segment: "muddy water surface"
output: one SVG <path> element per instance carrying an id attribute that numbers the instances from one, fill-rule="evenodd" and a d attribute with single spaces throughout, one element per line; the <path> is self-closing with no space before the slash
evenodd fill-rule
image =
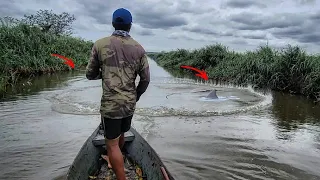
<path id="1" fill-rule="evenodd" d="M 150 60 L 152 81 L 147 91 L 138 103 L 133 125 L 154 148 L 163 159 L 168 168 L 177 179 L 273 179 L 320 179 L 320 107 L 315 106 L 305 98 L 278 93 L 264 94 L 255 92 L 249 88 L 239 88 L 223 86 L 215 86 L 186 79 L 174 78 L 169 74 Z M 20 93 L 0 102 L 0 179 L 53 179 L 63 176 L 83 143 L 99 123 L 99 103 L 101 92 L 100 81 L 89 81 L 84 78 L 84 72 L 44 76 L 16 89 L 15 93 Z M 203 101 L 202 97 L 207 95 L 211 89 L 216 89 L 219 99 L 214 101 Z"/>

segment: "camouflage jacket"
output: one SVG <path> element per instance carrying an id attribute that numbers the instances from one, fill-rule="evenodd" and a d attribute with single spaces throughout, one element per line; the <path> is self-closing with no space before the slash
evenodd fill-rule
<path id="1" fill-rule="evenodd" d="M 113 35 L 98 40 L 94 43 L 89 61 L 86 70 L 86 76 L 88 80 L 102 79 L 102 88 L 103 90 L 100 109 L 101 116 L 114 119 L 119 119 L 133 115 L 137 102 L 142 94 L 146 91 L 150 80 L 149 66 L 145 50 L 142 46 L 129 35 L 113 34 Z M 140 77 L 140 82 L 136 88 L 135 81 L 138 74 Z"/>

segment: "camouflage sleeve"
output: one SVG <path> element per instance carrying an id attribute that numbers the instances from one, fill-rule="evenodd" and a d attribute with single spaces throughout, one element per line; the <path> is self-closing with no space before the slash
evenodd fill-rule
<path id="1" fill-rule="evenodd" d="M 139 83 L 137 87 L 137 101 L 139 100 L 141 95 L 145 92 L 149 84 L 150 80 L 150 75 L 149 66 L 146 54 L 143 54 L 145 55 L 141 58 L 141 62 L 139 72 L 140 79 Z"/>
<path id="2" fill-rule="evenodd" d="M 95 43 L 94 46 L 93 45 L 91 53 L 86 69 L 86 78 L 90 80 L 94 80 L 101 79 L 101 69 L 98 57 L 98 53 Z"/>

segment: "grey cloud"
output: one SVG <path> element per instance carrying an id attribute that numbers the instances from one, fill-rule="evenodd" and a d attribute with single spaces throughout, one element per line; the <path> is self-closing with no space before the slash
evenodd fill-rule
<path id="1" fill-rule="evenodd" d="M 168 35 L 167 38 L 172 39 L 181 39 L 192 40 L 196 40 L 194 38 L 190 38 L 192 37 L 185 35 L 187 34 L 179 33 L 172 33 Z"/>
<path id="2" fill-rule="evenodd" d="M 183 16 L 179 15 L 175 9 L 171 6 L 166 6 L 168 7 L 156 5 L 158 6 L 156 6 L 152 3 L 147 4 L 146 2 L 144 5 L 138 6 L 133 9 L 136 20 L 135 22 L 141 25 L 141 26 L 145 28 L 156 29 L 165 29 L 165 30 L 169 29 L 173 27 L 177 27 L 188 24 L 187 23 L 187 19 Z"/>
<path id="3" fill-rule="evenodd" d="M 21 9 L 18 7 L 17 6 L 14 1 L 0 1 L 0 17 L 10 16 L 13 17 L 22 17 L 24 14 L 30 12 L 27 10 Z"/>
<path id="4" fill-rule="evenodd" d="M 204 34 L 209 35 L 218 35 L 219 33 L 213 30 L 204 28 L 200 28 L 199 26 L 192 27 L 186 26 L 188 27 L 183 27 L 182 30 L 185 30 L 191 32 Z"/>
<path id="5" fill-rule="evenodd" d="M 298 42 L 305 43 L 315 43 L 320 44 L 320 32 L 315 29 L 317 28 L 311 28 L 313 27 L 307 28 L 304 26 L 305 27 L 290 28 L 278 30 L 273 31 L 272 35 L 279 39 L 281 39 L 288 38 L 297 40 Z"/>
<path id="6" fill-rule="evenodd" d="M 253 7 L 266 8 L 267 6 L 265 4 L 261 3 L 256 0 L 228 0 L 227 2 L 222 5 L 224 6 L 232 8 L 246 8 Z"/>
<path id="7" fill-rule="evenodd" d="M 304 43 L 311 43 L 320 44 L 320 34 L 319 30 L 320 26 L 319 21 L 320 23 L 320 13 L 316 14 L 312 14 L 308 15 L 306 19 L 304 21 L 300 26 L 284 28 L 285 29 L 276 29 L 272 31 L 272 35 L 277 38 L 280 39 L 288 38 L 296 40 L 299 42 Z"/>
<path id="8" fill-rule="evenodd" d="M 188 13 L 196 15 L 200 15 L 202 14 L 216 12 L 217 10 L 208 3 L 208 4 L 204 6 L 203 4 L 197 3 L 198 2 L 193 3 L 187 0 L 182 0 L 178 1 L 177 9 L 175 9 L 179 12 L 184 13 Z"/>
<path id="9" fill-rule="evenodd" d="M 306 29 L 305 29 L 301 27 L 295 27 L 293 28 L 288 28 L 284 29 L 274 30 L 272 34 L 277 38 L 281 39 L 282 38 L 286 38 L 290 37 L 288 38 L 296 37 L 305 33 L 306 33 Z"/>
<path id="10" fill-rule="evenodd" d="M 299 38 L 299 42 L 306 43 L 313 43 L 320 44 L 320 33 L 315 33 L 311 34 L 303 35 Z"/>
<path id="11" fill-rule="evenodd" d="M 177 9 L 179 11 L 185 13 L 195 13 L 196 11 L 196 10 L 192 8 L 192 3 L 190 1 L 186 0 L 181 0 L 183 1 L 180 1 L 178 6 Z"/>
<path id="12" fill-rule="evenodd" d="M 187 24 L 187 20 L 185 18 L 173 15 L 172 16 L 164 13 L 154 12 L 145 12 L 141 11 L 143 12 L 136 12 L 136 17 L 137 21 L 136 22 L 140 24 L 143 27 L 153 29 L 164 29 L 166 30 L 170 28 L 179 26 L 186 25 Z"/>
<path id="13" fill-rule="evenodd" d="M 234 36 L 234 34 L 230 32 L 223 32 L 221 33 L 220 34 L 220 35 L 225 36 Z"/>
<path id="14" fill-rule="evenodd" d="M 181 40 L 189 40 L 193 41 L 208 42 L 213 42 L 213 39 L 212 39 L 205 37 L 195 37 L 191 36 L 186 33 L 172 33 L 170 34 L 166 37 L 170 39 Z"/>
<path id="15" fill-rule="evenodd" d="M 156 5 L 152 2 L 146 1 L 138 5 L 133 1 L 122 1 L 124 0 L 118 2 L 114 1 L 106 1 L 100 0 L 93 3 L 91 1 L 83 0 L 79 0 L 80 3 L 84 5 L 85 9 L 83 11 L 92 17 L 96 19 L 98 23 L 105 24 L 111 24 L 112 14 L 115 9 L 123 6 L 132 12 L 133 18 L 133 22 L 141 25 L 142 27 L 154 29 L 167 29 L 183 25 L 187 23 L 186 19 L 178 14 L 175 10 L 171 8 L 166 8 L 173 6 L 172 2 L 166 1 L 161 2 Z"/>
<path id="16" fill-rule="evenodd" d="M 226 31 L 220 31 L 214 30 L 214 28 L 211 29 L 198 26 L 186 26 L 182 27 L 182 31 L 183 30 L 190 32 L 201 34 L 207 35 L 222 36 L 234 36 L 234 33 Z"/>
<path id="17" fill-rule="evenodd" d="M 134 24 L 133 25 L 131 31 L 132 32 L 142 36 L 148 36 L 155 35 L 154 31 L 151 29 L 147 29 L 140 26 L 142 25 Z"/>
<path id="18" fill-rule="evenodd" d="M 242 39 L 234 39 L 236 40 L 232 40 L 231 43 L 236 44 L 243 45 L 247 45 L 250 44 L 246 41 Z"/>
<path id="19" fill-rule="evenodd" d="M 233 27 L 242 30 L 265 30 L 273 28 L 285 28 L 289 27 L 300 26 L 302 25 L 304 21 L 304 17 L 296 14 L 282 13 L 284 14 L 276 14 L 271 16 L 267 16 L 262 14 L 257 13 L 253 13 L 243 12 L 243 13 L 231 15 L 229 18 L 229 20 L 234 22 L 238 24 Z"/>
<path id="20" fill-rule="evenodd" d="M 99 30 L 93 26 L 93 24 L 95 20 L 94 18 L 86 16 L 76 16 L 76 20 L 74 24 L 73 25 L 73 26 L 75 29 L 84 30 L 92 31 L 94 29 Z M 107 28 L 111 29 L 112 26 L 108 24 L 104 26 L 107 26 Z"/>
<path id="21" fill-rule="evenodd" d="M 300 4 L 305 5 L 311 5 L 315 3 L 317 1 L 315 0 L 293 0 Z"/>
<path id="22" fill-rule="evenodd" d="M 155 33 L 153 31 L 149 30 L 140 30 L 142 31 L 138 31 L 137 34 L 144 36 L 148 36 L 155 35 Z"/>
<path id="23" fill-rule="evenodd" d="M 112 8 L 118 5 L 114 2 L 116 1 L 102 1 L 98 0 L 93 2 L 95 3 L 91 2 L 93 1 L 81 0 L 76 1 L 83 6 L 83 7 L 76 12 L 76 14 L 84 14 L 95 19 L 98 23 L 103 24 L 111 24 L 112 20 L 112 14 L 115 9 Z"/>
<path id="24" fill-rule="evenodd" d="M 257 34 L 254 34 L 250 35 L 245 35 L 241 36 L 244 38 L 253 39 L 266 39 L 266 37 L 267 39 L 266 34 L 259 34 L 261 35 Z"/>
<path id="25" fill-rule="evenodd" d="M 266 33 L 262 33 L 240 34 L 242 33 L 238 31 L 238 33 L 234 33 L 230 31 L 217 31 L 212 29 L 206 28 L 202 28 L 198 26 L 186 26 L 181 29 L 190 32 L 207 35 L 209 35 L 217 37 L 241 37 L 251 39 L 265 39 L 267 38 Z"/>
<path id="26" fill-rule="evenodd" d="M 189 40 L 196 40 L 196 39 L 189 36 L 181 35 L 182 36 L 176 35 L 172 34 L 174 35 L 168 35 L 167 38 L 176 40 L 180 39 Z"/>
<path id="27" fill-rule="evenodd" d="M 316 12 L 318 13 L 314 13 L 309 16 L 309 20 L 313 21 L 320 24 L 320 12 Z"/>

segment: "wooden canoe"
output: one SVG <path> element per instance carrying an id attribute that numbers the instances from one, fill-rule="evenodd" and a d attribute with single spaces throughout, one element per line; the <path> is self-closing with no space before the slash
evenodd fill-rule
<path id="1" fill-rule="evenodd" d="M 125 133 L 125 143 L 124 148 L 132 160 L 140 166 L 142 170 L 144 176 L 149 180 L 175 180 L 167 169 L 158 155 L 155 151 L 146 141 L 135 129 L 131 127 L 130 131 Z M 99 125 L 96 130 L 92 134 L 86 141 L 80 150 L 69 169 L 66 180 L 88 180 L 89 176 L 90 176 L 99 170 L 101 166 L 101 155 L 105 150 L 105 143 L 103 135 L 103 131 Z"/>

